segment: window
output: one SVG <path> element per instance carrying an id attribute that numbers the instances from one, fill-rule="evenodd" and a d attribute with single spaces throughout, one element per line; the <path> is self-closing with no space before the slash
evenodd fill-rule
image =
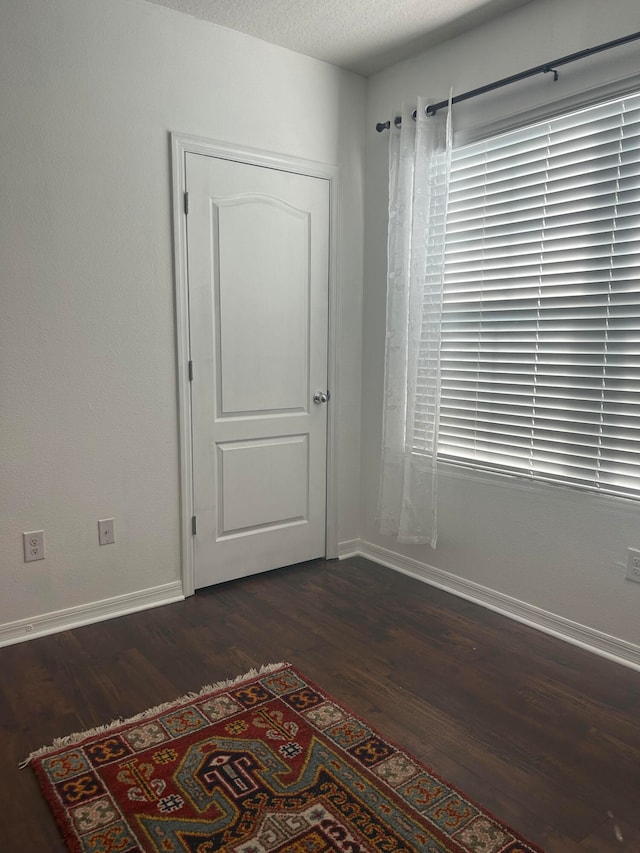
<path id="1" fill-rule="evenodd" d="M 602 104 L 453 151 L 448 215 L 441 353 L 441 401 L 438 458 L 640 499 L 640 95 Z"/>

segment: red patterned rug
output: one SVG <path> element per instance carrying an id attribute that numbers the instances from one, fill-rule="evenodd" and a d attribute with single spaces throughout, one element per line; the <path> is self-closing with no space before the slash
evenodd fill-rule
<path id="1" fill-rule="evenodd" d="M 32 764 L 68 847 L 76 853 L 215 853 L 408 853 L 531 853 L 538 850 L 336 701 L 285 662 L 268 667 L 129 720 L 57 741 L 52 748 L 39 750 L 26 761 Z"/>

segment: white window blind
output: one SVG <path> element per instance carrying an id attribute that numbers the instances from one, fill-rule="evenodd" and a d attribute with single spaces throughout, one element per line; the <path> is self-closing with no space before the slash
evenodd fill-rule
<path id="1" fill-rule="evenodd" d="M 607 493 L 640 497 L 640 95 L 592 107 L 453 151 L 448 215 L 441 355 L 441 402 L 438 453 L 442 457 L 508 472 L 567 483 Z"/>

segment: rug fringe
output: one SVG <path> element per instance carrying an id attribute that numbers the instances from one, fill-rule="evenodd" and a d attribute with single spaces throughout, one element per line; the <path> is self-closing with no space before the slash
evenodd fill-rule
<path id="1" fill-rule="evenodd" d="M 74 733 L 55 739 L 50 746 L 44 746 L 34 751 L 24 760 L 19 765 L 19 769 L 25 769 L 34 759 L 42 757 L 63 747 L 72 745 L 122 726 L 144 720 L 157 714 L 178 707 L 183 704 L 206 694 L 234 686 L 244 681 L 290 666 L 287 661 L 262 665 L 259 669 L 253 668 L 242 675 L 203 686 L 199 691 L 190 692 L 174 700 L 157 705 L 129 718 L 118 718 L 109 723 L 98 726 L 86 731 Z"/>

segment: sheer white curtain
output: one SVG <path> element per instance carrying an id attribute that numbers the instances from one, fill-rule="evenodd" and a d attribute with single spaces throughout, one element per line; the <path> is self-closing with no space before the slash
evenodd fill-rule
<path id="1" fill-rule="evenodd" d="M 422 98 L 418 100 L 416 120 L 411 119 L 412 107 L 404 105 L 400 129 L 392 125 L 389 142 L 389 207 L 387 313 L 382 458 L 378 513 L 379 531 L 406 544 L 428 544 L 435 549 L 437 538 L 437 441 L 440 389 L 440 341 L 446 209 L 451 155 L 451 104 L 444 118 L 441 113 L 429 118 L 424 109 L 429 100 Z"/>

